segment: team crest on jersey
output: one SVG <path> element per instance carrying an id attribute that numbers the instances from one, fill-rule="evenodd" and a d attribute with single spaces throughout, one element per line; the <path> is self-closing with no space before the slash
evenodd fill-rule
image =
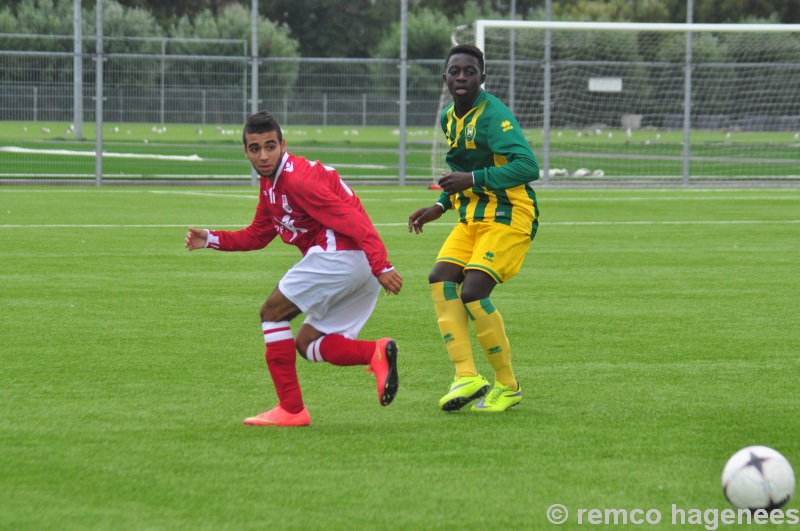
<path id="1" fill-rule="evenodd" d="M 467 125 L 465 129 L 465 139 L 469 142 L 474 142 L 475 136 L 475 127 L 472 125 Z"/>
<path id="2" fill-rule="evenodd" d="M 286 195 L 282 195 L 282 207 L 284 211 L 288 213 L 292 213 L 294 211 L 293 210 L 289 204 Z"/>

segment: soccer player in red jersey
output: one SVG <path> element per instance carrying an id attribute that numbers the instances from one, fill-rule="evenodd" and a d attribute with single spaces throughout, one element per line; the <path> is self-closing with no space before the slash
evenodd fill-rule
<path id="1" fill-rule="evenodd" d="M 386 248 L 357 196 L 342 180 L 335 169 L 287 152 L 280 125 L 267 111 L 261 111 L 249 117 L 243 131 L 244 153 L 260 176 L 259 203 L 250 226 L 234 231 L 201 229 L 190 227 L 184 245 L 190 250 L 210 248 L 226 251 L 245 251 L 262 249 L 277 237 L 302 251 L 302 259 L 286 272 L 260 310 L 268 368 L 280 403 L 271 410 L 244 420 L 244 424 L 262 426 L 302 426 L 310 424 L 310 416 L 304 404 L 295 366 L 295 352 L 312 362 L 324 361 L 339 366 L 364 365 L 376 376 L 379 403 L 388 406 L 395 397 L 399 384 L 396 342 L 389 338 L 369 341 L 355 339 L 374 309 L 381 287 L 388 293 L 398 294 L 402 286 L 402 278 L 388 260 Z M 289 322 L 302 313 L 307 315 L 295 338 Z"/>

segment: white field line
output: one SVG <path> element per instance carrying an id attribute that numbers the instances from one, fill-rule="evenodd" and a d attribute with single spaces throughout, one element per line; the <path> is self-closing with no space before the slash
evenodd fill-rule
<path id="1" fill-rule="evenodd" d="M 96 151 L 83 151 L 59 149 L 35 149 L 12 146 L 1 146 L 0 152 L 4 152 L 30 154 L 55 155 L 82 156 L 96 157 Z M 168 160 L 197 162 L 204 160 L 196 154 L 186 156 L 147 154 L 115 153 L 102 151 L 103 157 L 114 158 L 139 159 Z"/>
<path id="2" fill-rule="evenodd" d="M 562 198 L 556 197 L 538 198 L 538 204 L 565 201 L 650 201 L 654 200 L 663 201 L 684 201 L 689 200 L 696 201 L 707 200 L 711 201 L 724 200 L 800 200 L 800 194 L 796 195 L 756 196 L 723 196 L 709 197 L 697 196 L 691 197 L 669 196 L 635 197 L 590 197 Z M 257 194 L 249 196 L 222 193 L 169 190 L 153 190 L 149 193 L 164 194 L 189 195 L 203 195 L 219 197 L 256 198 Z M 387 199 L 380 199 L 380 201 L 393 202 L 420 201 L 418 198 L 391 198 Z M 359 190 L 358 194 L 362 200 L 373 200 L 364 196 L 366 192 L 378 192 L 378 190 Z M 439 196 L 430 195 L 431 201 L 435 201 Z"/>
<path id="3" fill-rule="evenodd" d="M 746 201 L 763 200 L 796 201 L 800 200 L 800 190 L 782 190 L 780 195 L 721 195 L 725 193 L 748 192 L 754 192 L 748 189 L 728 189 L 724 190 L 686 190 L 687 194 L 694 194 L 700 192 L 710 193 L 715 195 L 658 196 L 600 197 L 543 197 L 539 195 L 539 205 L 555 202 L 602 201 L 614 202 L 619 201 Z M 33 194 L 42 193 L 50 194 L 65 193 L 124 193 L 138 194 L 143 193 L 238 198 L 257 200 L 258 194 L 255 189 L 249 194 L 218 192 L 207 192 L 180 190 L 127 190 L 99 189 L 93 187 L 62 190 L 50 190 L 44 189 L 32 190 L 9 188 L 0 188 L 0 195 L 7 193 L 29 193 Z M 386 190 L 359 189 L 358 194 L 363 200 L 373 201 L 368 197 L 362 197 L 374 193 L 386 193 Z M 420 201 L 419 197 L 396 197 L 379 200 L 386 202 L 397 202 Z M 432 202 L 438 198 L 438 194 L 427 191 L 419 190 Z M 674 189 L 666 191 L 674 194 Z M 406 190 L 400 189 L 398 193 L 402 193 Z"/>
<path id="4" fill-rule="evenodd" d="M 800 224 L 800 218 L 791 220 L 695 220 L 673 221 L 580 221 L 548 222 L 545 226 L 626 226 L 633 225 L 637 226 L 648 225 L 744 225 L 767 224 Z M 201 226 L 202 224 L 193 225 L 189 224 L 26 224 L 0 224 L 0 229 L 20 229 L 24 228 L 35 229 L 72 228 L 150 228 L 154 229 L 163 228 L 185 228 L 189 226 Z M 407 222 L 393 222 L 391 223 L 375 223 L 375 227 L 407 227 Z M 241 224 L 214 224 L 214 228 L 237 227 L 245 227 L 249 222 L 245 222 Z M 425 226 L 453 226 L 448 222 L 435 222 Z"/>
<path id="5" fill-rule="evenodd" d="M 0 152 L 27 154 L 57 155 L 64 156 L 85 156 L 96 157 L 96 151 L 90 151 L 59 149 L 42 149 L 26 148 L 14 146 L 1 146 Z M 114 158 L 138 159 L 166 160 L 200 162 L 205 159 L 195 154 L 187 156 L 150 154 L 116 153 L 103 151 L 103 157 Z M 337 168 L 380 169 L 389 169 L 392 167 L 387 165 L 365 164 L 336 164 Z"/>
<path id="6" fill-rule="evenodd" d="M 706 197 L 699 196 L 691 197 L 672 197 L 668 196 L 640 197 L 594 197 L 556 198 L 548 197 L 546 198 L 538 197 L 538 203 L 585 201 L 734 201 L 773 200 L 781 200 L 800 201 L 800 195 L 790 196 L 728 196 Z"/>

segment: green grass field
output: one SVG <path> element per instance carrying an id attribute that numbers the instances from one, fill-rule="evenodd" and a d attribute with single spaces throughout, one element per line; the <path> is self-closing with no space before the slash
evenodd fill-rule
<path id="1" fill-rule="evenodd" d="M 103 169 L 104 179 L 111 181 L 122 179 L 173 179 L 202 177 L 206 179 L 249 179 L 250 167 L 242 152 L 241 126 L 181 125 L 119 124 L 109 123 L 103 128 L 104 152 Z M 84 125 L 84 141 L 77 140 L 67 123 L 19 122 L 0 122 L 0 178 L 35 178 L 39 176 L 75 178 L 93 176 L 95 171 L 95 157 L 87 155 L 95 151 L 95 127 L 93 123 Z M 311 159 L 317 159 L 336 166 L 342 174 L 355 178 L 383 178 L 397 180 L 399 137 L 397 128 L 379 127 L 354 128 L 338 127 L 294 127 L 289 125 L 283 127 L 288 149 Z M 430 182 L 432 127 L 427 129 L 410 129 L 407 146 L 407 166 L 409 178 Z M 14 148 L 22 148 L 30 152 L 7 151 Z"/>
<path id="2" fill-rule="evenodd" d="M 250 169 L 241 149 L 241 126 L 121 124 L 106 123 L 103 131 L 104 147 L 103 174 L 105 180 L 170 180 L 191 179 L 218 180 L 248 180 Z M 683 133 L 679 131 L 559 130 L 552 131 L 550 142 L 550 169 L 566 170 L 566 175 L 554 175 L 553 180 L 564 182 L 577 180 L 574 172 L 584 169 L 594 172 L 601 170 L 606 180 L 630 180 L 681 181 L 683 160 Z M 800 180 L 800 132 L 753 132 L 696 131 L 691 134 L 690 176 L 699 180 Z M 94 148 L 95 124 L 84 124 L 83 141 L 77 140 L 68 123 L 20 122 L 0 122 L 0 179 L 93 179 L 95 170 Z M 288 125 L 284 127 L 288 150 L 337 167 L 342 175 L 359 180 L 397 181 L 399 172 L 399 131 L 390 127 L 325 127 Z M 405 178 L 410 182 L 431 183 L 435 172 L 432 168 L 432 142 L 441 135 L 431 127 L 408 129 Z M 540 130 L 528 130 L 525 135 L 542 163 L 543 138 Z"/>
<path id="3" fill-rule="evenodd" d="M 426 274 L 454 219 L 446 216 L 417 236 L 406 231 L 409 212 L 432 202 L 437 194 L 422 187 L 357 187 L 406 283 L 400 296 L 382 296 L 361 337 L 393 336 L 400 346 L 400 392 L 390 408 L 378 406 L 373 379 L 361 369 L 297 362 L 312 426 L 298 429 L 243 427 L 241 419 L 273 407 L 276 400 L 265 365 L 258 310 L 285 270 L 300 257 L 295 249 L 275 242 L 264 251 L 241 253 L 184 250 L 186 226 L 236 229 L 249 223 L 256 203 L 254 188 L 33 188 L 0 186 L 1 361 L 0 416 L 0 529 L 75 529 L 549 529 L 547 507 L 562 503 L 571 513 L 565 529 L 578 529 L 577 514 L 582 509 L 658 510 L 662 521 L 652 529 L 716 529 L 710 523 L 671 525 L 672 508 L 720 511 L 729 507 L 720 489 L 720 474 L 729 455 L 752 443 L 773 446 L 800 468 L 797 386 L 800 374 L 800 189 L 540 190 L 541 227 L 520 274 L 491 297 L 507 323 L 516 372 L 526 394 L 520 406 L 498 416 L 439 412 L 437 405 L 453 374 L 437 329 Z M 480 370 L 491 379 L 492 372 L 482 354 L 475 354 Z"/>

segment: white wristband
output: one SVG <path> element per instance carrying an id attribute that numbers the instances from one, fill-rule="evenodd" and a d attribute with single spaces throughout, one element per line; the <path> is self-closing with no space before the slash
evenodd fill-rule
<path id="1" fill-rule="evenodd" d="M 218 247 L 219 245 L 219 237 L 215 235 L 213 235 L 209 229 L 205 229 L 208 233 L 205 244 L 206 249 L 207 248 L 212 244 Z"/>

